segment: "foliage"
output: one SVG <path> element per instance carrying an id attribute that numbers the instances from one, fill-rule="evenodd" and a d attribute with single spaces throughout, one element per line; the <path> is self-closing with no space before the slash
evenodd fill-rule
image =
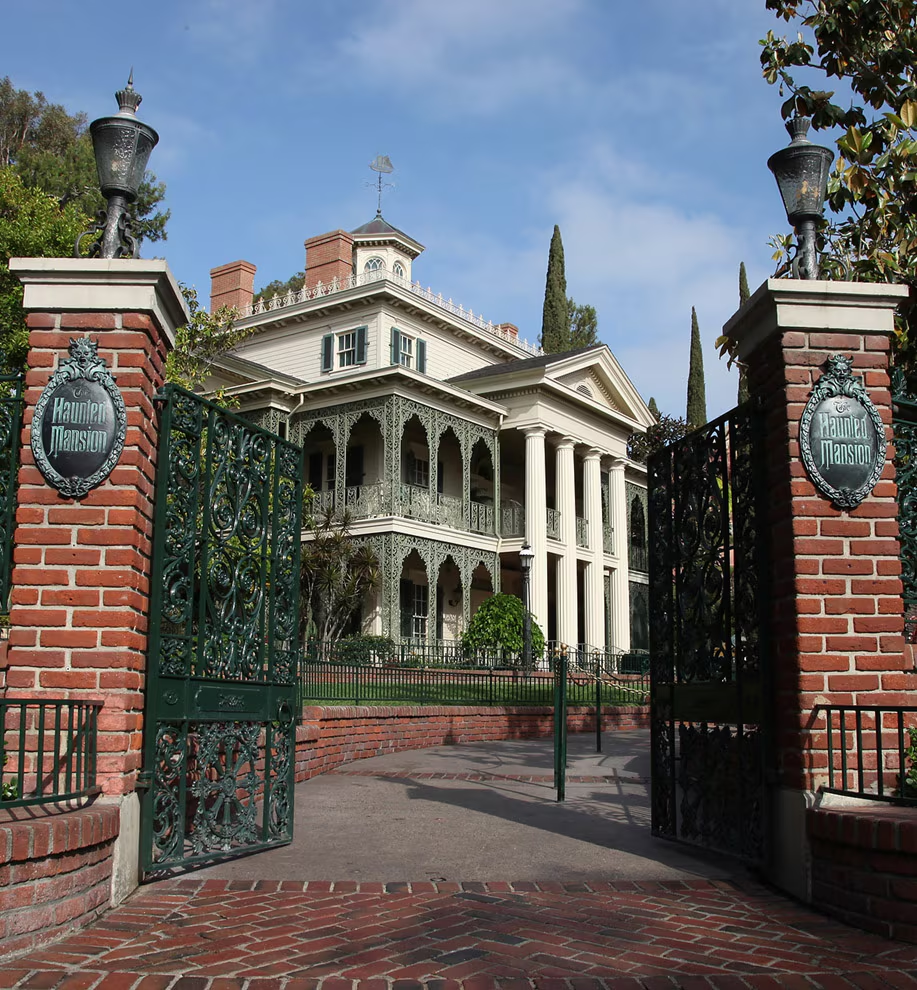
<path id="1" fill-rule="evenodd" d="M 628 441 L 628 457 L 644 464 L 650 456 L 658 450 L 686 436 L 691 431 L 684 419 L 661 414 L 656 423 L 652 425 L 644 432 L 632 434 Z"/>
<path id="2" fill-rule="evenodd" d="M 18 777 L 15 777 L 10 780 L 0 785 L 0 801 L 11 801 L 19 798 L 19 784 Z M 3 761 L 4 767 L 8 761 L 8 756 L 4 754 Z"/>
<path id="3" fill-rule="evenodd" d="M 577 304 L 571 296 L 567 300 L 569 319 L 569 333 L 566 345 L 561 349 L 570 350 L 595 345 L 598 341 L 598 330 L 596 309 L 592 306 L 587 304 Z"/>
<path id="4" fill-rule="evenodd" d="M 28 333 L 22 306 L 23 290 L 18 278 L 9 271 L 8 262 L 11 257 L 71 257 L 77 235 L 91 222 L 75 202 L 62 206 L 52 197 L 37 189 L 27 187 L 12 167 L 0 167 L 0 373 L 9 373 L 23 369 L 28 351 Z"/>
<path id="5" fill-rule="evenodd" d="M 745 367 L 743 363 L 738 363 L 739 371 L 739 378 L 737 394 L 737 403 L 741 404 L 748 400 L 750 396 L 747 380 Z M 744 262 L 741 261 L 739 271 L 739 308 L 741 308 L 749 298 L 750 294 L 745 266 Z"/>
<path id="6" fill-rule="evenodd" d="M 523 623 L 524 611 L 521 599 L 514 595 L 506 594 L 495 594 L 481 603 L 462 637 L 463 646 L 471 650 L 489 650 L 500 649 L 513 653 L 521 653 L 523 646 Z M 538 624 L 532 618 L 532 648 L 535 655 L 539 654 L 544 648 L 544 636 Z"/>
<path id="7" fill-rule="evenodd" d="M 369 544 L 356 541 L 350 534 L 351 517 L 348 512 L 339 513 L 329 506 L 317 520 L 309 515 L 305 523 L 312 532 L 312 539 L 303 542 L 301 560 L 301 619 L 304 633 L 322 642 L 333 643 L 340 639 L 358 612 L 366 596 L 377 588 L 381 579 L 380 562 Z M 311 501 L 311 490 L 305 497 Z"/>
<path id="8" fill-rule="evenodd" d="M 692 306 L 691 317 L 691 337 L 690 356 L 687 391 L 686 419 L 691 428 L 697 428 L 705 425 L 707 421 L 703 356 L 698 323 L 695 309 Z"/>
<path id="9" fill-rule="evenodd" d="M 237 313 L 233 308 L 223 307 L 212 314 L 199 305 L 196 288 L 182 284 L 180 287 L 190 313 L 190 321 L 175 330 L 175 347 L 167 356 L 165 373 L 168 380 L 192 391 L 200 391 L 211 371 L 214 362 L 218 357 L 239 344 L 253 332 L 252 328 L 238 329 L 232 325 Z M 217 393 L 218 400 L 226 404 L 226 397 Z"/>
<path id="10" fill-rule="evenodd" d="M 540 343 L 545 353 L 558 353 L 567 349 L 566 344 L 570 328 L 570 317 L 567 297 L 563 246 L 559 226 L 555 225 L 549 252 L 543 310 L 543 319 Z"/>
<path id="11" fill-rule="evenodd" d="M 904 755 L 906 762 L 906 768 L 903 768 L 903 781 L 899 776 L 898 783 L 898 796 L 910 798 L 917 798 L 917 727 L 909 727 L 907 731 L 908 735 L 908 744 L 904 751 Z"/>
<path id="12" fill-rule="evenodd" d="M 762 43 L 762 73 L 769 84 L 778 83 L 786 99 L 781 109 L 784 119 L 797 114 L 811 117 L 813 130 L 842 127 L 836 143 L 839 154 L 828 183 L 828 205 L 839 216 L 824 226 L 820 239 L 827 252 L 822 268 L 829 277 L 847 277 L 862 281 L 903 283 L 911 287 L 910 297 L 900 305 L 897 323 L 898 362 L 913 372 L 917 350 L 917 143 L 914 133 L 917 121 L 917 0 L 766 0 L 766 5 L 778 17 L 803 29 L 792 40 L 769 33 Z M 833 102 L 834 93 L 798 82 L 794 70 L 844 81 L 853 95 L 849 103 Z M 778 235 L 774 240 L 781 266 L 777 274 L 785 272 L 790 238 Z"/>
<path id="13" fill-rule="evenodd" d="M 99 190 L 98 177 L 86 115 L 82 113 L 70 114 L 61 104 L 49 104 L 42 93 L 16 89 L 7 77 L 0 81 L 0 166 L 12 166 L 28 188 L 40 190 L 54 197 L 63 209 L 71 204 L 88 216 L 94 216 L 107 205 Z M 157 241 L 166 239 L 166 226 L 171 212 L 157 209 L 165 196 L 165 187 L 148 169 L 139 188 L 137 202 L 132 206 L 134 234 L 141 240 Z"/>
<path id="14" fill-rule="evenodd" d="M 650 397 L 648 405 L 649 412 L 650 412 L 658 423 L 661 415 L 658 406 L 654 397 Z"/>
<path id="15" fill-rule="evenodd" d="M 273 280 L 257 292 L 253 298 L 253 303 L 262 300 L 266 302 L 277 296 L 284 296 L 291 291 L 295 292 L 300 290 L 304 287 L 305 277 L 304 272 L 301 271 L 296 273 L 284 282 L 277 280 Z"/>
<path id="16" fill-rule="evenodd" d="M 341 638 L 333 646 L 333 659 L 335 663 L 363 664 L 390 664 L 396 655 L 396 645 L 392 639 L 386 636 L 366 635 L 355 635 Z"/>

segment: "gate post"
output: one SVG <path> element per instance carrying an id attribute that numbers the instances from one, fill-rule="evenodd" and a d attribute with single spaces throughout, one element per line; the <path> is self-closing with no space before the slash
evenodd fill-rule
<path id="1" fill-rule="evenodd" d="M 772 681 L 772 880 L 793 894 L 809 901 L 811 890 L 805 809 L 814 805 L 818 787 L 827 783 L 827 735 L 812 710 L 820 703 L 897 705 L 910 701 L 917 679 L 905 662 L 893 445 L 889 444 L 881 477 L 873 490 L 855 509 L 840 510 L 814 488 L 800 456 L 799 423 L 806 403 L 829 355 L 850 355 L 885 426 L 886 438 L 892 440 L 888 367 L 894 312 L 908 288 L 899 285 L 768 279 L 724 327 L 724 333 L 735 342 L 739 360 L 746 365 L 750 395 L 761 403 L 765 415 L 766 527 L 770 535 L 769 607 Z"/>
<path id="2" fill-rule="evenodd" d="M 174 340 L 174 329 L 189 318 L 180 291 L 164 260 L 11 259 L 10 268 L 23 282 L 29 332 L 29 352 L 17 507 L 7 680 L 9 696 L 47 696 L 105 699 L 98 721 L 98 777 L 103 801 L 120 806 L 120 832 L 115 849 L 111 900 L 117 904 L 138 884 L 139 803 L 134 787 L 141 764 L 157 430 L 153 397 L 163 382 L 165 357 Z M 40 393 L 67 354 L 70 339 L 88 336 L 96 342 L 124 401 L 127 425 L 123 451 L 109 476 L 78 501 L 64 496 L 44 479 L 32 454 L 29 428 Z"/>

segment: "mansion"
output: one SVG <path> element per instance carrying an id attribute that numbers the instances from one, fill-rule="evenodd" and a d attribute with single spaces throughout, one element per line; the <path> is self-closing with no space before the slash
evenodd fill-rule
<path id="1" fill-rule="evenodd" d="M 347 507 L 353 537 L 368 541 L 381 561 L 381 585 L 361 615 L 362 632 L 431 644 L 458 640 L 482 600 L 499 591 L 521 595 L 520 549 L 526 541 L 534 551 L 531 570 L 531 609 L 547 640 L 613 650 L 647 649 L 646 470 L 627 456 L 627 437 L 653 423 L 652 414 L 606 345 L 596 345 L 563 354 L 547 354 L 522 340 L 515 325 L 491 323 L 414 281 L 413 266 L 424 247 L 378 215 L 352 232 L 339 230 L 307 239 L 303 289 L 253 304 L 254 265 L 242 260 L 212 269 L 211 308 L 236 307 L 239 327 L 254 331 L 233 352 L 220 358 L 210 385 L 236 397 L 245 416 L 304 447 L 306 480 L 316 494 L 314 508 Z"/>

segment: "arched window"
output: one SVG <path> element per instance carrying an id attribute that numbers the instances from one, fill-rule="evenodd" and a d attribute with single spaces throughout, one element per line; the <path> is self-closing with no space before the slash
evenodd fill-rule
<path id="1" fill-rule="evenodd" d="M 630 508 L 630 530 L 629 565 L 632 570 L 647 571 L 647 544 L 646 523 L 642 501 L 639 496 L 634 495 Z"/>
<path id="2" fill-rule="evenodd" d="M 367 260 L 364 266 L 364 271 L 367 272 L 381 270 L 385 268 L 385 263 L 383 258 L 375 256 Z"/>
<path id="3" fill-rule="evenodd" d="M 396 261 L 393 266 L 393 275 L 403 278 L 406 276 L 405 269 L 401 262 Z"/>

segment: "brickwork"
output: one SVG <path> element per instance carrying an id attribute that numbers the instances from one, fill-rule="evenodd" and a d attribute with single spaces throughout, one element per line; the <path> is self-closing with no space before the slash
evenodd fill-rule
<path id="1" fill-rule="evenodd" d="M 118 833 L 119 811 L 116 806 L 107 805 L 34 819 L 26 812 L 5 813 L 0 823 L 0 957 L 27 950 L 89 923 L 109 905 L 113 844 Z"/>
<path id="2" fill-rule="evenodd" d="M 34 312 L 29 314 L 30 346 L 17 515 L 6 681 L 10 697 L 39 695 L 106 699 L 98 721 L 98 779 L 106 795 L 130 792 L 140 766 L 144 676 L 146 654 L 156 440 L 154 394 L 163 381 L 166 338 L 148 313 L 50 313 Z M 123 455 L 108 479 L 79 502 L 61 497 L 40 474 L 29 447 L 29 426 L 39 394 L 66 353 L 70 338 L 87 334 L 100 343 L 99 353 L 109 364 L 127 408 L 127 435 Z"/>
<path id="3" fill-rule="evenodd" d="M 224 306 L 233 307 L 241 311 L 252 304 L 254 291 L 253 286 L 256 266 L 244 260 L 238 260 L 210 270 L 211 282 L 210 311 L 214 312 Z"/>
<path id="4" fill-rule="evenodd" d="M 813 902 L 821 909 L 847 923 L 890 938 L 917 943 L 917 820 L 912 809 L 879 806 L 838 809 L 810 809 L 807 813 L 807 827 L 813 859 Z"/>
<path id="5" fill-rule="evenodd" d="M 305 241 L 306 256 L 305 287 L 311 289 L 320 282 L 327 285 L 335 278 L 342 281 L 353 274 L 353 237 L 344 230 L 336 230 L 331 232 L 313 237 Z"/>
<path id="6" fill-rule="evenodd" d="M 297 727 L 296 752 L 296 780 L 300 782 L 353 761 L 400 751 L 452 744 L 518 739 L 549 738 L 553 732 L 553 709 L 534 707 L 315 707 L 304 708 L 303 724 Z M 603 730 L 612 731 L 649 727 L 649 708 L 644 706 L 603 709 Z M 568 711 L 568 732 L 595 731 L 594 709 L 572 706 Z"/>

